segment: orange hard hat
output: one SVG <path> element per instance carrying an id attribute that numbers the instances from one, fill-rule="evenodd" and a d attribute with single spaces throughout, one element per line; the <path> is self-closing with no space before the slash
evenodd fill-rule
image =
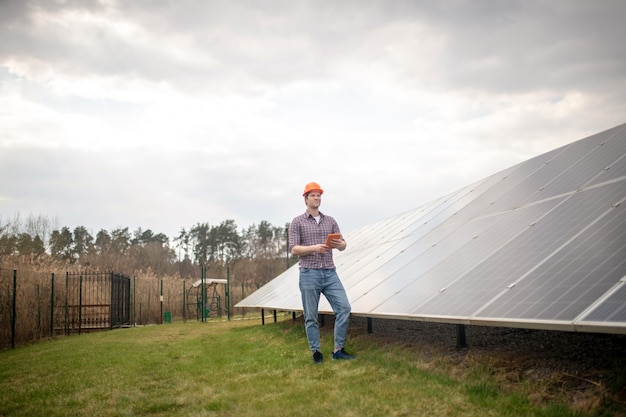
<path id="1" fill-rule="evenodd" d="M 316 190 L 320 192 L 320 194 L 323 194 L 324 191 L 323 190 L 318 183 L 314 182 L 309 182 L 311 183 L 306 184 L 304 189 L 303 196 L 304 196 L 309 193 Z"/>

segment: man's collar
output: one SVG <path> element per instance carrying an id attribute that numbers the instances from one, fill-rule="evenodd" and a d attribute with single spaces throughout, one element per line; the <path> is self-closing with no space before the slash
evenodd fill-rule
<path id="1" fill-rule="evenodd" d="M 304 214 L 305 219 L 306 218 L 310 218 L 308 217 L 314 218 L 314 217 L 307 209 Z M 324 217 L 323 213 L 321 211 L 317 212 L 319 213 L 320 217 Z"/>

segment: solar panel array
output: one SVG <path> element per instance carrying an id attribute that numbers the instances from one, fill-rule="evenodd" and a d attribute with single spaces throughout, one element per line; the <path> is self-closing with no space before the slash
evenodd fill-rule
<path id="1" fill-rule="evenodd" d="M 528 160 L 418 208 L 344 234 L 349 246 L 345 252 L 335 252 L 335 263 L 352 304 L 352 313 L 357 316 L 545 329 L 626 334 L 626 123 Z M 289 311 L 301 311 L 297 264 L 240 302 L 235 307 L 257 307 Z M 322 299 L 319 312 L 332 313 L 326 300 Z"/>

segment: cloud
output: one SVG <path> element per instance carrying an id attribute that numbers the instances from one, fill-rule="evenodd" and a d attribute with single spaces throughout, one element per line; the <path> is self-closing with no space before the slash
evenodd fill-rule
<path id="1" fill-rule="evenodd" d="M 322 207 L 336 216 L 345 231 L 415 207 L 531 157 L 623 122 L 626 64 L 620 40 L 626 38 L 626 4 L 618 0 L 602 0 L 598 3 L 561 1 L 343 2 L 113 1 L 95 1 L 8 1 L 0 4 L 0 213 L 5 218 L 15 212 L 48 214 L 69 225 L 92 228 L 139 227 L 171 235 L 198 222 L 216 223 L 231 217 L 242 226 L 266 220 L 280 226 L 304 209 L 300 195 L 303 184 L 315 179 L 328 190 Z"/>

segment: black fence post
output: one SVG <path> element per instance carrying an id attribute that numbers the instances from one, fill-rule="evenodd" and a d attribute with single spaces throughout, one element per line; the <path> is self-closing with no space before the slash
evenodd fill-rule
<path id="1" fill-rule="evenodd" d="M 132 325 L 135 326 L 136 326 L 137 322 L 136 309 L 136 276 L 134 276 L 133 281 L 133 311 L 132 316 L 133 314 L 133 319 Z"/>
<path id="2" fill-rule="evenodd" d="M 182 283 L 183 284 L 182 303 L 182 314 L 183 322 L 186 322 L 187 320 L 186 309 L 186 282 L 184 279 Z"/>
<path id="3" fill-rule="evenodd" d="M 226 298 L 227 316 L 228 321 L 232 320 L 231 319 L 231 306 L 230 285 L 230 266 L 231 265 L 227 264 L 227 281 L 225 294 Z"/>
<path id="4" fill-rule="evenodd" d="M 118 289 L 116 283 L 115 275 L 112 271 L 106 274 L 109 281 L 109 318 L 108 316 L 109 324 L 109 330 L 113 329 L 114 324 L 117 319 L 118 315 L 117 306 L 118 305 L 117 294 Z"/>
<path id="5" fill-rule="evenodd" d="M 13 270 L 13 291 L 12 302 L 11 325 L 11 347 L 15 349 L 16 327 L 16 306 L 17 274 L 17 270 Z"/>
<path id="6" fill-rule="evenodd" d="M 42 332 L 42 320 L 41 313 L 42 315 L 41 306 L 41 288 L 40 284 L 36 284 L 37 306 L 37 320 L 36 333 L 38 338 L 41 338 Z"/>
<path id="7" fill-rule="evenodd" d="M 54 273 L 52 273 L 51 276 L 51 291 L 50 312 L 50 337 L 52 337 L 54 332 Z"/>
<path id="8" fill-rule="evenodd" d="M 201 269 L 201 312 L 200 310 L 201 318 L 201 322 L 206 322 L 206 305 L 207 301 L 206 280 L 206 267 L 203 265 Z"/>
<path id="9" fill-rule="evenodd" d="M 82 308 L 83 286 L 83 277 L 81 273 L 79 280 L 79 294 L 78 315 L 78 335 L 82 334 Z"/>
<path id="10" fill-rule="evenodd" d="M 69 307 L 68 303 L 69 293 L 69 272 L 66 271 L 66 276 L 65 297 L 65 314 L 64 312 L 65 320 L 64 327 L 65 335 L 69 335 L 70 333 L 69 322 Z"/>

